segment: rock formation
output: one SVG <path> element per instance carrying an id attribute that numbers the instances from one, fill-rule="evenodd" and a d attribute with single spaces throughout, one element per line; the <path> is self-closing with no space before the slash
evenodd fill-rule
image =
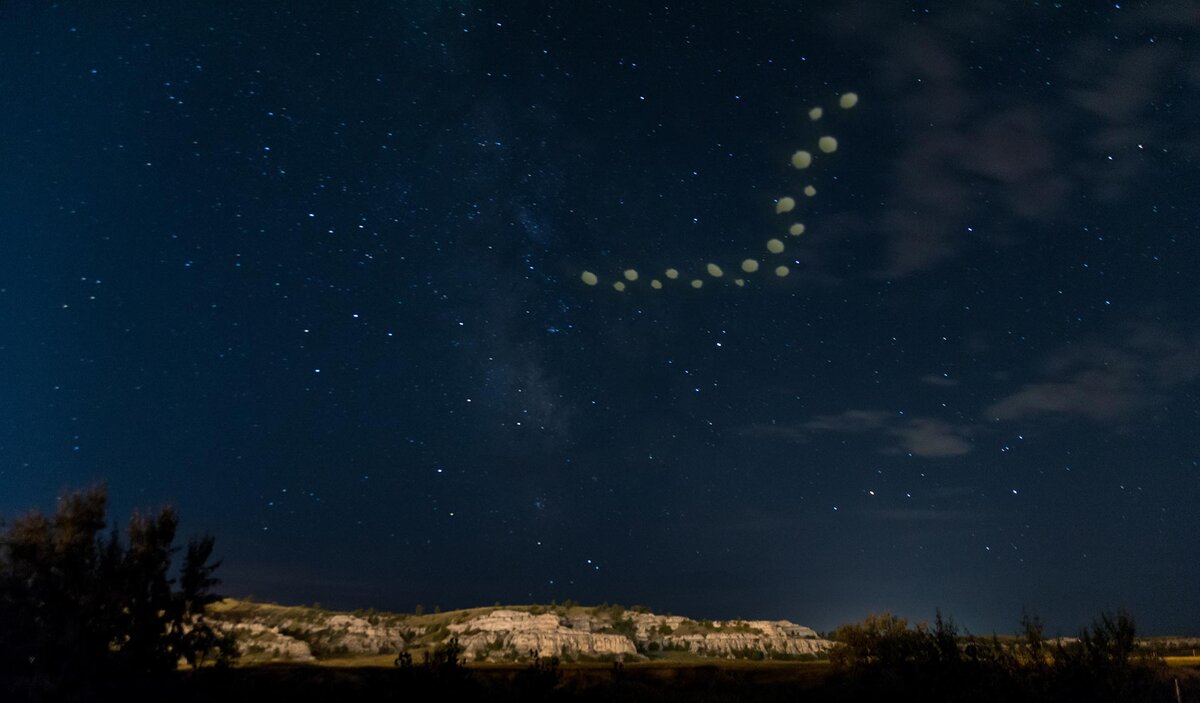
<path id="1" fill-rule="evenodd" d="M 635 643 L 621 634 L 593 632 L 586 621 L 571 621 L 549 613 L 534 615 L 528 612 L 503 609 L 497 609 L 485 615 L 448 626 L 449 630 L 456 635 L 467 656 L 472 659 L 483 659 L 493 652 L 500 653 L 495 658 L 514 652 L 519 656 L 535 653 L 543 657 L 556 656 L 574 659 L 580 655 L 595 656 L 613 655 L 618 656 L 637 655 Z"/>
<path id="2" fill-rule="evenodd" d="M 698 655 L 726 657 L 755 656 L 756 651 L 764 657 L 781 655 L 788 656 L 818 655 L 830 647 L 833 643 L 819 638 L 813 629 L 786 621 L 736 620 L 730 621 L 698 622 L 677 616 L 663 616 L 650 613 L 637 613 L 631 617 L 637 629 L 636 638 L 642 651 L 667 650 L 686 650 Z"/>
<path id="3" fill-rule="evenodd" d="M 313 608 L 257 604 L 226 600 L 213 607 L 210 617 L 215 627 L 233 634 L 242 656 L 252 659 L 307 661 L 316 658 L 347 657 L 395 653 L 405 646 L 405 633 L 400 626 L 401 619 L 394 616 L 375 615 L 370 619 L 352 614 L 331 612 Z"/>
<path id="4" fill-rule="evenodd" d="M 833 645 L 811 629 L 788 621 L 743 620 L 711 621 L 627 610 L 618 606 L 523 606 L 483 608 L 426 615 L 404 615 L 372 612 L 336 613 L 321 609 L 225 601 L 214 607 L 211 616 L 216 626 L 234 634 L 243 655 L 252 659 L 307 661 L 314 659 L 392 654 L 408 650 L 419 663 L 426 653 L 456 638 L 466 661 L 515 661 L 537 656 L 569 659 L 592 658 L 631 660 L 659 657 L 665 652 L 686 652 L 697 657 L 788 659 L 817 657 Z"/>

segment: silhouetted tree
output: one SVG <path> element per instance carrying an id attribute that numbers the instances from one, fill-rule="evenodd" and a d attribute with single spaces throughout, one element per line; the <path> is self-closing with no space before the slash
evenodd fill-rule
<path id="1" fill-rule="evenodd" d="M 231 641 L 215 632 L 204 619 L 205 608 L 216 599 L 211 590 L 219 582 L 212 575 L 218 564 L 211 561 L 213 538 L 192 539 L 187 548 L 178 581 L 179 590 L 174 590 L 170 569 L 178 517 L 169 507 L 152 517 L 135 514 L 130 521 L 125 545 L 115 528 L 104 538 L 107 492 L 103 486 L 61 497 L 53 519 L 36 512 L 12 521 L 0 540 L 0 690 L 31 698 L 69 696 L 72 690 L 91 690 L 94 682 L 173 671 L 182 659 L 196 666 L 210 656 L 227 661 L 234 653 Z"/>

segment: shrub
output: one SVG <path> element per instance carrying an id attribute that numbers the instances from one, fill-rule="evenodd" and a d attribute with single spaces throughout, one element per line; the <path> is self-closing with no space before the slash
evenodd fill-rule
<path id="1" fill-rule="evenodd" d="M 610 627 L 604 629 L 609 630 L 613 633 L 624 636 L 629 639 L 636 641 L 637 628 L 634 622 L 631 618 L 623 617 L 619 617 L 614 619 Z"/>

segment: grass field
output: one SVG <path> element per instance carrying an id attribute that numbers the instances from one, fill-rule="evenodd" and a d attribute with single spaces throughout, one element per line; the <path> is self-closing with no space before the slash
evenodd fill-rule
<path id="1" fill-rule="evenodd" d="M 777 672 L 798 672 L 827 673 L 831 665 L 826 661 L 799 662 L 795 661 L 756 661 L 741 659 L 685 659 L 681 657 L 625 663 L 622 667 L 627 671 L 669 671 L 695 669 L 717 669 L 730 671 Z M 297 664 L 296 666 L 331 667 L 336 668 L 394 668 L 396 656 L 392 654 L 322 659 L 306 664 Z M 466 664 L 466 669 L 487 672 L 519 671 L 529 667 L 528 662 L 472 664 Z M 614 665 L 604 662 L 577 662 L 563 661 L 559 667 L 564 673 L 568 671 L 610 671 Z M 1167 665 L 1171 667 L 1200 668 L 1200 656 L 1168 656 L 1163 658 Z"/>
<path id="2" fill-rule="evenodd" d="M 755 661 L 740 659 L 692 659 L 683 660 L 661 660 L 630 662 L 622 665 L 625 671 L 663 671 L 713 669 L 732 671 L 783 672 L 803 671 L 808 672 L 827 672 L 830 666 L 827 661 L 798 662 L 794 661 Z M 290 665 L 297 666 L 348 668 L 394 668 L 396 655 L 379 655 L 322 659 L 307 663 Z M 464 666 L 467 670 L 485 672 L 514 672 L 527 669 L 530 662 L 469 663 Z M 611 672 L 614 664 L 607 662 L 578 662 L 564 661 L 558 666 L 561 671 L 594 671 Z"/>
<path id="3" fill-rule="evenodd" d="M 434 699 L 511 702 L 552 701 L 687 703 L 757 703 L 843 703 L 854 700 L 976 700 L 949 695 L 945 688 L 932 692 L 926 687 L 948 679 L 954 692 L 980 683 L 970 678 L 945 679 L 925 677 L 897 688 L 897 680 L 850 676 L 838 671 L 828 662 L 759 661 L 721 659 L 687 662 L 662 660 L 626 663 L 620 666 L 601 662 L 563 662 L 555 670 L 539 669 L 526 663 L 487 663 L 437 669 L 416 665 L 407 669 L 394 666 L 392 654 L 297 663 L 275 663 L 181 671 L 173 694 L 155 699 L 226 703 L 235 700 L 286 700 L 290 703 L 324 703 L 341 700 L 425 700 Z M 1139 683 L 1140 700 L 1173 700 L 1176 685 L 1184 701 L 1200 701 L 1200 656 L 1168 657 L 1169 668 L 1154 668 L 1153 681 Z M 1012 700 L 1060 703 L 1067 700 L 1124 701 L 1132 698 L 1076 697 L 1061 686 L 1087 686 L 1088 680 L 1047 681 L 1026 691 L 1020 676 L 1002 677 L 985 684 L 1021 694 L 1014 697 L 987 698 L 985 689 L 972 689 L 983 700 Z"/>
<path id="4" fill-rule="evenodd" d="M 1200 667 L 1200 656 L 1168 656 L 1164 658 L 1168 666 L 1177 667 Z"/>

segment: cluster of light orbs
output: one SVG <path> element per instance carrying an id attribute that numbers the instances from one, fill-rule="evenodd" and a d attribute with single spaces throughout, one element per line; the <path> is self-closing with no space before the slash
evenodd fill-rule
<path id="1" fill-rule="evenodd" d="M 796 170 L 804 171 L 812 167 L 818 157 L 810 150 L 800 149 L 791 154 L 791 164 Z M 705 273 L 709 278 L 717 280 L 731 280 L 735 286 L 744 287 L 747 279 L 739 277 L 726 278 L 724 269 L 716 263 L 709 262 L 705 264 Z M 637 283 L 642 277 L 635 268 L 627 268 L 611 285 L 618 293 L 627 290 L 627 284 Z M 833 154 L 838 148 L 838 140 L 829 134 L 817 139 L 816 150 L 825 155 Z M 797 206 L 796 198 L 786 194 L 775 201 L 775 214 L 782 215 L 792 212 Z M 757 273 L 765 262 L 751 257 L 743 259 L 738 268 L 746 275 Z M 776 256 L 784 253 L 786 246 L 781 238 L 771 237 L 765 244 L 767 255 Z M 841 109 L 852 109 L 858 102 L 858 95 L 852 91 L 839 95 L 838 104 Z M 599 277 L 591 271 L 585 270 L 580 273 L 580 280 L 587 286 L 597 286 L 600 282 Z M 787 232 L 791 237 L 798 237 L 806 232 L 806 224 L 797 221 L 788 225 Z M 816 122 L 824 116 L 824 108 L 817 106 L 810 109 L 807 114 L 811 121 Z M 789 275 L 790 269 L 786 264 L 777 264 L 772 270 L 775 276 L 781 278 Z M 681 277 L 677 268 L 668 268 L 663 271 L 663 278 L 673 282 Z M 706 280 L 698 274 L 687 281 L 692 289 L 701 289 Z M 810 183 L 804 185 L 801 191 L 806 198 L 816 197 L 817 192 L 815 186 Z M 649 280 L 649 287 L 654 290 L 664 289 L 664 280 L 652 276 Z"/>

